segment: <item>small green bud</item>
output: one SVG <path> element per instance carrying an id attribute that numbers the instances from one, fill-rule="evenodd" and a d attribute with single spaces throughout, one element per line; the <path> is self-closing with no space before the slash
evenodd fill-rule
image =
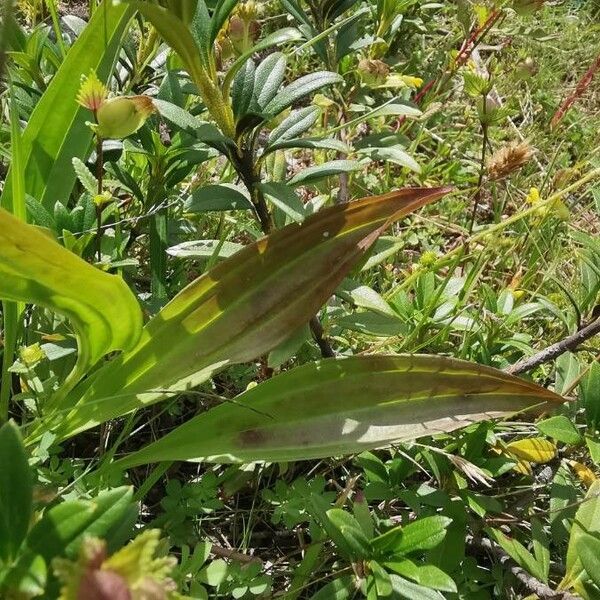
<path id="1" fill-rule="evenodd" d="M 435 265 L 437 261 L 438 257 L 436 252 L 431 250 L 427 250 L 421 255 L 419 259 L 419 263 L 422 267 L 429 268 Z"/>

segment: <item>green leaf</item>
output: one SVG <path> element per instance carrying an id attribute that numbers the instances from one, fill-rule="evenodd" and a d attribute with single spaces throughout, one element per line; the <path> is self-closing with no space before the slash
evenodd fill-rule
<path id="1" fill-rule="evenodd" d="M 590 578 L 596 585 L 600 586 L 600 539 L 588 534 L 582 534 L 578 539 L 576 545 L 579 557 L 584 568 Z"/>
<path id="2" fill-rule="evenodd" d="M 14 592 L 20 592 L 21 596 L 17 594 L 16 597 L 30 598 L 41 596 L 44 592 L 46 588 L 47 576 L 47 566 L 43 558 L 39 555 L 34 555 L 28 552 L 21 555 L 17 561 L 12 567 L 0 584 L 4 589 L 8 589 Z"/>
<path id="3" fill-rule="evenodd" d="M 47 510 L 42 518 L 31 530 L 27 539 L 27 546 L 33 553 L 41 555 L 49 563 L 55 556 L 64 555 L 70 558 L 76 558 L 82 540 L 87 536 L 105 538 L 127 515 L 132 505 L 133 491 L 131 487 L 125 486 L 102 492 L 92 500 L 78 500 L 66 501 Z"/>
<path id="4" fill-rule="evenodd" d="M 194 418 L 160 440 L 123 460 L 124 467 L 164 460 L 203 460 L 236 462 L 300 460 L 353 453 L 384 446 L 396 442 L 453 430 L 476 421 L 497 417 L 521 410 L 531 405 L 561 402 L 560 397 L 531 383 L 483 366 L 441 357 L 412 355 L 387 356 L 383 355 L 324 360 L 288 371 L 247 391 L 236 399 L 236 403 L 218 406 Z M 437 532 L 447 521 L 440 517 L 430 521 Z M 413 532 L 424 525 L 407 525 L 411 541 Z"/>
<path id="5" fill-rule="evenodd" d="M 541 421 L 536 424 L 537 429 L 543 434 L 556 440 L 564 443 L 573 445 L 583 443 L 583 438 L 571 420 L 567 417 L 563 415 L 557 415 Z"/>
<path id="6" fill-rule="evenodd" d="M 210 43 L 213 44 L 231 13 L 240 0 L 218 0 L 215 7 L 211 18 L 210 39 Z"/>
<path id="7" fill-rule="evenodd" d="M 240 56 L 228 70 L 223 82 L 223 89 L 225 98 L 229 92 L 233 79 L 239 70 L 250 57 L 269 48 L 282 45 L 289 42 L 297 41 L 302 39 L 302 34 L 295 28 L 288 27 L 278 30 L 262 39 L 259 43 Z M 280 59 L 280 53 L 273 53 L 263 61 L 256 71 L 257 75 L 255 83 L 255 90 L 262 89 L 264 80 L 268 75 L 268 65 L 281 69 L 279 62 L 272 58 L 273 64 L 269 60 L 270 56 L 276 55 Z M 261 70 L 261 66 L 266 62 L 268 63 Z M 282 80 L 281 80 L 275 89 L 276 92 Z M 259 78 L 259 70 L 261 71 Z"/>
<path id="8" fill-rule="evenodd" d="M 345 576 L 332 581 L 323 587 L 312 596 L 310 600 L 349 600 L 356 592 L 352 576 Z"/>
<path id="9" fill-rule="evenodd" d="M 227 562 L 222 559 L 217 559 L 212 561 L 209 565 L 202 570 L 199 575 L 199 579 L 211 586 L 218 586 L 226 579 L 229 568 Z"/>
<path id="10" fill-rule="evenodd" d="M 198 129 L 203 123 L 188 111 L 175 104 L 168 101 L 157 98 L 153 99 L 153 103 L 159 114 L 170 122 L 191 135 L 195 135 Z"/>
<path id="11" fill-rule="evenodd" d="M 564 589 L 568 589 L 573 582 L 580 578 L 583 570 L 585 570 L 579 552 L 579 541 L 581 537 L 587 534 L 592 534 L 596 535 L 600 534 L 600 481 L 596 481 L 591 486 L 576 513 L 572 526 L 567 550 L 566 561 L 566 574 L 560 586 Z"/>
<path id="12" fill-rule="evenodd" d="M 408 578 L 421 585 L 440 591 L 456 593 L 457 589 L 456 584 L 452 578 L 439 568 L 433 565 L 425 565 L 417 564 L 407 558 L 400 561 L 389 561 L 384 563 L 384 566 L 398 574 Z"/>
<path id="13" fill-rule="evenodd" d="M 600 362 L 594 361 L 591 365 L 589 371 L 582 380 L 579 387 L 581 402 L 585 409 L 586 420 L 589 426 L 593 429 L 597 429 L 598 424 L 600 424 Z"/>
<path id="14" fill-rule="evenodd" d="M 187 71 L 194 80 L 203 76 L 203 68 L 198 47 L 189 29 L 184 22 L 167 9 L 157 5 L 139 1 L 128 2 L 151 22 L 161 36 L 180 57 Z M 199 5 L 196 15 L 201 11 Z"/>
<path id="15" fill-rule="evenodd" d="M 8 372 L 14 361 L 19 329 L 25 307 L 23 303 L 2 302 L 3 330 L 3 348 L 1 369 L 0 398 L 0 422 L 6 421 L 9 413 L 9 405 L 12 394 L 12 375 Z M 13 215 L 23 221 L 27 220 L 26 196 L 25 187 L 25 166 L 23 158 L 22 136 L 16 99 L 10 88 L 11 95 L 10 106 L 10 116 L 11 134 L 10 138 L 11 154 L 11 168 L 9 181 L 12 185 L 12 193 L 6 197 L 6 209 Z M 2 18 L 6 21 L 12 5 L 7 4 Z M 0 41 L 0 54 L 4 50 Z M 10 23 L 6 23 L 7 28 Z M 3 29 L 0 34 L 4 33 Z"/>
<path id="16" fill-rule="evenodd" d="M 259 65 L 256 71 L 254 90 L 255 102 L 258 109 L 263 109 L 276 95 L 284 79 L 287 62 L 287 58 L 281 53 L 273 53 L 265 58 Z"/>
<path id="17" fill-rule="evenodd" d="M 359 523 L 351 514 L 341 509 L 334 508 L 327 511 L 326 515 L 330 523 L 339 533 L 343 537 L 345 544 L 345 548 L 352 559 L 364 559 L 369 557 L 372 551 L 370 544 Z"/>
<path id="18" fill-rule="evenodd" d="M 343 78 L 334 72 L 322 71 L 309 74 L 299 78 L 287 86 L 270 101 L 264 107 L 264 113 L 272 117 L 277 115 L 303 97 L 312 93 L 317 90 L 329 85 L 342 82 Z"/>
<path id="19" fill-rule="evenodd" d="M 328 208 L 306 218 L 302 225 L 291 224 L 252 244 L 218 265 L 184 289 L 147 325 L 136 348 L 117 357 L 74 390 L 59 408 L 66 409 L 77 406 L 70 414 L 56 414 L 56 427 L 66 436 L 106 420 L 170 396 L 173 392 L 197 385 L 225 366 L 251 360 L 281 343 L 296 329 L 308 322 L 353 266 L 389 224 L 416 209 L 441 197 L 448 189 L 407 189 Z"/>
<path id="20" fill-rule="evenodd" d="M 77 176 L 77 177 L 84 188 L 90 195 L 97 195 L 98 183 L 96 178 L 80 158 L 74 157 L 72 161 L 73 167 Z"/>
<path id="21" fill-rule="evenodd" d="M 76 102 L 76 97 L 79 91 L 81 75 L 94 70 L 100 79 L 105 81 L 109 78 L 120 49 L 122 35 L 134 11 L 131 7 L 113 5 L 112 0 L 106 0 L 96 8 L 87 26 L 70 49 L 64 61 L 33 111 L 23 135 L 23 159 L 25 163 L 26 193 L 41 202 L 46 209 L 51 209 L 56 201 L 66 203 L 75 182 L 75 173 L 70 165 L 73 157 L 85 158 L 91 146 L 92 132 L 86 122 L 92 119 L 91 113 Z M 0 202 L 3 207 L 13 190 L 8 177 Z"/>
<path id="22" fill-rule="evenodd" d="M 390 580 L 392 584 L 393 592 L 398 595 L 398 597 L 407 600 L 444 600 L 444 597 L 439 592 L 409 581 L 397 575 L 390 575 Z"/>
<path id="23" fill-rule="evenodd" d="M 540 567 L 540 568 L 544 575 L 542 581 L 547 583 L 548 579 L 550 563 L 549 539 L 544 530 L 542 522 L 538 519 L 534 517 L 531 521 L 531 527 L 533 543 L 533 549 L 535 558 Z"/>
<path id="24" fill-rule="evenodd" d="M 252 209 L 252 205 L 247 196 L 235 186 L 227 184 L 215 184 L 196 189 L 192 193 L 186 200 L 183 207 L 184 214 L 195 214 L 210 211 L 245 210 Z"/>
<path id="25" fill-rule="evenodd" d="M 288 140 L 300 135 L 309 129 L 316 121 L 321 113 L 320 108 L 315 106 L 309 106 L 304 108 L 294 111 L 280 123 L 281 124 L 272 131 L 269 137 L 269 145 L 280 140 Z"/>
<path id="26" fill-rule="evenodd" d="M 303 221 L 306 216 L 306 209 L 292 188 L 283 183 L 275 182 L 258 184 L 258 187 L 263 193 L 268 201 L 277 207 L 294 221 L 299 223 Z"/>
<path id="27" fill-rule="evenodd" d="M 487 529 L 488 533 L 515 562 L 530 574 L 539 580 L 544 581 L 547 577 L 544 564 L 540 564 L 530 552 L 516 539 L 510 538 L 497 529 Z"/>
<path id="28" fill-rule="evenodd" d="M 70 252 L 36 228 L 15 218 L 0 208 L 0 297 L 11 300 L 32 303 L 51 309 L 68 317 L 77 334 L 79 349 L 78 363 L 72 375 L 72 383 L 103 356 L 112 351 L 129 349 L 136 343 L 140 335 L 142 324 L 142 313 L 135 297 L 120 277 L 102 272 Z"/>
<path id="29" fill-rule="evenodd" d="M 358 150 L 359 153 L 368 155 L 371 159 L 376 160 L 391 162 L 408 168 L 420 174 L 421 169 L 418 163 L 400 146 L 391 146 L 393 147 L 367 148 Z"/>
<path id="30" fill-rule="evenodd" d="M 377 594 L 377 598 L 379 598 L 391 595 L 393 591 L 393 587 L 389 575 L 378 562 L 371 560 L 369 563 L 370 570 L 375 581 L 375 585 Z"/>
<path id="31" fill-rule="evenodd" d="M 279 140 L 269 145 L 265 150 L 265 154 L 268 154 L 277 150 L 291 148 L 299 148 L 318 149 L 335 150 L 335 151 L 347 154 L 351 152 L 352 148 L 346 143 L 334 138 L 295 138 L 297 139 Z"/>
<path id="32" fill-rule="evenodd" d="M 288 183 L 293 186 L 307 185 L 324 178 L 342 173 L 350 172 L 358 169 L 360 165 L 359 162 L 347 160 L 335 160 L 321 164 L 306 168 L 301 171 L 291 178 Z"/>
<path id="33" fill-rule="evenodd" d="M 194 39 L 200 51 L 204 67 L 208 70 L 211 62 L 212 54 L 212 47 L 214 39 L 212 36 L 211 25 L 211 18 L 205 0 L 198 0 L 196 11 L 191 21 L 190 28 Z M 169 39 L 167 42 L 172 45 Z"/>
<path id="34" fill-rule="evenodd" d="M 255 65 L 252 59 L 248 59 L 237 74 L 234 80 L 231 93 L 231 98 L 234 115 L 238 119 L 246 114 L 253 100 L 255 81 Z"/>
<path id="35" fill-rule="evenodd" d="M 384 555 L 403 556 L 418 551 L 431 549 L 438 545 L 445 537 L 447 528 L 452 520 L 443 516 L 437 515 L 419 519 L 409 524 L 396 527 L 372 540 L 373 546 L 376 551 Z"/>
<path id="36" fill-rule="evenodd" d="M 19 430 L 14 421 L 9 421 L 0 428 L 0 559 L 6 562 L 15 557 L 28 531 L 32 509 L 32 478 L 27 457 Z"/>
<path id="37" fill-rule="evenodd" d="M 216 256 L 221 259 L 230 257 L 243 248 L 243 245 L 233 242 L 221 242 L 221 240 L 197 240 L 195 241 L 187 241 L 171 247 L 166 250 L 169 255 L 183 258 L 187 257 L 206 258 L 210 258 Z"/>

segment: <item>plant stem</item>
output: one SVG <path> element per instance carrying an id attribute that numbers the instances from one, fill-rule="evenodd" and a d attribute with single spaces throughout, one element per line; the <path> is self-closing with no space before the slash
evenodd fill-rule
<path id="1" fill-rule="evenodd" d="M 98 196 L 101 196 L 103 191 L 103 141 L 100 136 L 96 136 L 96 166 L 97 192 Z M 96 247 L 97 261 L 101 263 L 102 254 L 101 250 L 102 228 L 102 213 L 103 207 L 100 202 L 100 198 L 96 198 L 96 218 L 97 222 L 96 235 Z"/>
<path id="2" fill-rule="evenodd" d="M 470 236 L 472 234 L 476 219 L 477 209 L 481 200 L 483 183 L 486 168 L 485 164 L 489 133 L 489 125 L 487 122 L 487 94 L 483 95 L 482 118 L 483 116 L 481 124 L 482 130 L 482 143 L 480 163 L 478 182 L 477 183 L 477 188 L 474 195 L 471 217 L 468 231 Z"/>

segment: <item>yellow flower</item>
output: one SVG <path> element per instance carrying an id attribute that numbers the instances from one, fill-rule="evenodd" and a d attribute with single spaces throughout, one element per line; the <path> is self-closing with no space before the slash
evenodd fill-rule
<path id="1" fill-rule="evenodd" d="M 526 198 L 526 202 L 532 205 L 538 204 L 540 201 L 540 196 L 539 189 L 535 187 L 532 187 L 529 193 Z"/>
<path id="2" fill-rule="evenodd" d="M 421 87 L 423 83 L 423 79 L 418 77 L 410 76 L 406 75 L 402 75 L 401 77 L 402 79 L 408 86 L 416 89 Z"/>
<path id="3" fill-rule="evenodd" d="M 34 343 L 34 344 L 27 346 L 21 348 L 19 352 L 20 360 L 25 366 L 30 368 L 34 366 L 46 357 L 44 351 L 41 347 L 39 343 Z"/>
<path id="4" fill-rule="evenodd" d="M 155 529 L 145 531 L 123 548 L 108 558 L 105 541 L 95 538 L 88 538 L 83 542 L 77 562 L 59 558 L 53 561 L 54 572 L 62 584 L 59 600 L 81 600 L 85 598 L 93 598 L 99 600 L 183 600 L 175 590 L 175 584 L 169 576 L 177 560 L 172 557 L 153 558 L 159 545 L 160 531 Z"/>
<path id="5" fill-rule="evenodd" d="M 87 77 L 83 77 L 79 92 L 77 96 L 77 102 L 81 105 L 95 113 L 104 103 L 107 95 L 107 90 L 105 86 L 98 78 L 94 71 L 90 71 L 90 73 Z"/>
<path id="6" fill-rule="evenodd" d="M 109 99 L 101 105 L 96 114 L 97 122 L 97 134 L 104 139 L 119 139 L 124 138 L 134 133 L 140 128 L 155 109 L 151 99 L 147 96 L 133 96 L 129 97 L 123 96 Z"/>
<path id="7" fill-rule="evenodd" d="M 567 463 L 575 473 L 576 475 L 584 485 L 587 488 L 591 487 L 592 484 L 596 481 L 596 477 L 594 473 L 590 468 L 583 464 L 579 462 L 572 460 L 566 460 Z"/>
<path id="8" fill-rule="evenodd" d="M 552 215 L 561 220 L 566 221 L 570 219 L 570 213 L 568 208 L 563 201 L 557 198 L 552 202 L 541 205 L 535 213 L 541 218 Z M 532 187 L 525 201 L 533 206 L 541 204 L 542 200 L 538 188 Z"/>

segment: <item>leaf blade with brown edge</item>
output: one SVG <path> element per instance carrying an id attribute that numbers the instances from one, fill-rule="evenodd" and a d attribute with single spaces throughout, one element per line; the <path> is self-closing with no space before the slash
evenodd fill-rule
<path id="1" fill-rule="evenodd" d="M 270 350 L 289 336 L 289 332 L 306 323 L 329 297 L 350 269 L 391 222 L 444 195 L 450 188 L 413 188 L 367 198 L 348 204 L 331 207 L 309 217 L 301 224 L 289 225 L 248 246 L 215 267 L 180 292 L 146 327 L 136 348 L 117 358 L 72 393 L 59 409 L 75 408 L 54 426 L 59 436 L 66 437 L 107 420 L 161 400 L 173 392 L 188 389 L 206 380 L 225 365 L 246 362 Z"/>
<path id="2" fill-rule="evenodd" d="M 282 461 L 320 458 L 353 453 L 453 430 L 484 419 L 495 418 L 520 411 L 537 404 L 542 408 L 563 401 L 559 396 L 534 384 L 489 367 L 445 357 L 421 355 L 375 355 L 325 360 L 295 368 L 257 386 L 237 397 L 234 404 L 222 404 L 192 419 L 161 439 L 117 463 L 122 468 L 165 460 L 206 460 L 220 462 Z"/>

